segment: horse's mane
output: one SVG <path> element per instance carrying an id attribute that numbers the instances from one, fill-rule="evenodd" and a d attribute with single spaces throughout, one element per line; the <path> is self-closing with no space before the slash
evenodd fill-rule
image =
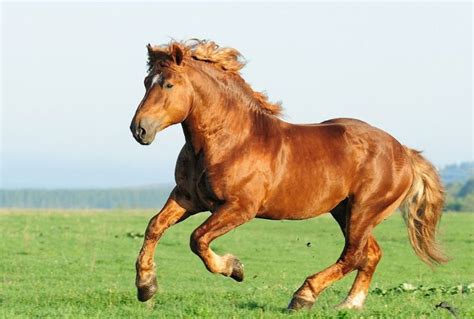
<path id="1" fill-rule="evenodd" d="M 282 108 L 280 103 L 272 103 L 268 101 L 267 97 L 264 93 L 254 91 L 242 78 L 239 71 L 245 66 L 245 61 L 239 51 L 233 48 L 227 47 L 219 47 L 215 42 L 211 41 L 193 39 L 184 42 L 173 41 L 166 45 L 154 46 L 148 46 L 149 51 L 148 64 L 149 71 L 158 63 L 164 63 L 169 65 L 168 62 L 178 47 L 183 54 L 183 59 L 187 58 L 208 63 L 220 70 L 237 76 L 242 80 L 242 84 L 246 86 L 252 93 L 254 101 L 260 110 L 268 114 L 277 116 L 282 114 Z"/>

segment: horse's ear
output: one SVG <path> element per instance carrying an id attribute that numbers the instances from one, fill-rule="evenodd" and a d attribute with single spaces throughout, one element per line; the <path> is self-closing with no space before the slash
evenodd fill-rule
<path id="1" fill-rule="evenodd" d="M 149 56 L 152 55 L 153 51 L 153 49 L 151 45 L 150 44 L 149 42 L 146 47 L 147 47 L 148 54 Z"/>
<path id="2" fill-rule="evenodd" d="M 147 44 L 148 58 L 148 64 L 150 68 L 155 62 L 160 61 L 172 61 L 173 59 L 171 55 L 167 52 L 163 50 L 162 50 L 158 47 L 152 48 L 154 47 L 149 44 Z"/>
<path id="3" fill-rule="evenodd" d="M 171 55 L 174 61 L 177 65 L 180 65 L 182 62 L 184 55 L 184 53 L 182 49 L 179 45 L 173 44 L 171 48 Z"/>

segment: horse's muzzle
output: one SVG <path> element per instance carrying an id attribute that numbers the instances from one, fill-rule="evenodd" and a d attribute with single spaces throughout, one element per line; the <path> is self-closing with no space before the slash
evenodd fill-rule
<path id="1" fill-rule="evenodd" d="M 157 125 L 146 119 L 141 120 L 138 125 L 134 118 L 130 126 L 130 129 L 136 141 L 142 145 L 150 145 L 153 141 L 155 137 L 157 130 Z"/>

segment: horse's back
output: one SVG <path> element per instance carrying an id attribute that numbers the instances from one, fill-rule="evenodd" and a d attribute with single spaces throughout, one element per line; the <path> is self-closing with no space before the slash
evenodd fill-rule
<path id="1" fill-rule="evenodd" d="M 312 143 L 321 143 L 330 145 L 334 153 L 339 153 L 343 150 L 337 148 L 342 146 L 346 149 L 356 148 L 365 151 L 361 153 L 370 153 L 383 151 L 388 148 L 405 153 L 402 144 L 388 133 L 361 120 L 349 118 L 335 118 L 318 123 L 310 124 L 290 124 L 290 131 L 293 131 L 296 135 L 300 134 L 312 137 Z"/>
<path id="2" fill-rule="evenodd" d="M 270 204 L 267 211 L 276 210 L 267 218 L 290 218 L 308 218 L 330 210 L 345 198 L 362 191 L 364 187 L 374 187 L 368 184 L 385 183 L 398 183 L 399 175 L 403 175 L 402 170 L 407 170 L 408 159 L 403 146 L 394 138 L 387 133 L 362 121 L 354 119 L 332 119 L 318 124 L 288 125 L 285 129 L 284 139 L 285 159 L 279 161 L 286 164 L 280 168 L 286 172 L 275 187 L 272 199 L 278 199 L 279 207 Z"/>
<path id="3" fill-rule="evenodd" d="M 295 134 L 301 134 L 308 137 L 307 144 L 309 148 L 313 145 L 314 153 L 319 157 L 329 157 L 333 166 L 339 166 L 339 170 L 344 169 L 351 171 L 351 174 L 356 175 L 360 173 L 364 174 L 368 170 L 396 170 L 407 165 L 409 160 L 404 146 L 396 139 L 388 133 L 361 120 L 349 118 L 335 118 L 317 124 L 303 125 L 302 126 L 296 125 Z M 377 168 L 370 166 L 376 164 Z"/>

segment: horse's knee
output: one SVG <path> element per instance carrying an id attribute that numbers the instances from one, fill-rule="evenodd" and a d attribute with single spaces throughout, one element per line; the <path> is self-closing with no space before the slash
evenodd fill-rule
<path id="1" fill-rule="evenodd" d="M 200 249 L 199 248 L 199 238 L 196 233 L 196 231 L 195 231 L 191 234 L 190 239 L 190 248 L 193 253 L 198 254 Z"/>
<path id="2" fill-rule="evenodd" d="M 200 233 L 199 230 L 194 230 L 190 237 L 190 247 L 193 252 L 198 255 L 200 255 L 201 252 L 204 251 L 207 246 L 207 244 L 203 241 L 203 237 Z"/>

